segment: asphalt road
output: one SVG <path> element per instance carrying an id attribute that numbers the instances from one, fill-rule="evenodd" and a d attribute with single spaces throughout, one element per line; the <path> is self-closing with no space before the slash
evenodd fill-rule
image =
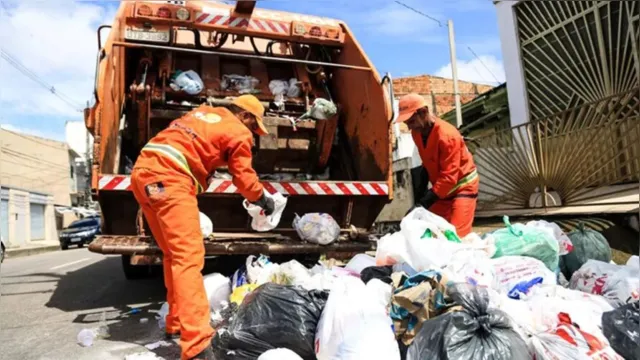
<path id="1" fill-rule="evenodd" d="M 124 359 L 127 355 L 149 351 L 143 346 L 163 339 L 163 333 L 158 327 L 155 313 L 164 302 L 165 294 L 161 277 L 134 281 L 127 281 L 122 274 L 120 257 L 94 254 L 85 249 L 71 249 L 27 257 L 5 260 L 0 269 L 0 359 L 36 359 L 57 360 L 78 359 L 97 360 Z M 76 341 L 78 333 L 83 329 L 91 329 L 99 327 L 104 314 L 110 337 L 95 340 L 91 347 L 81 347 Z M 175 343 L 158 349 L 152 351 L 166 360 L 179 359 L 179 348 Z M 140 309 L 140 313 L 130 314 L 131 309 Z M 142 317 L 149 320 L 145 323 L 141 322 Z"/>

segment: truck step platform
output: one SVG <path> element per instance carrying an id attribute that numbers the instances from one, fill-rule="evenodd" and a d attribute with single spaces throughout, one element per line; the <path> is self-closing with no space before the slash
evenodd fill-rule
<path id="1" fill-rule="evenodd" d="M 214 233 L 214 240 L 204 239 L 206 255 L 213 255 L 292 254 L 353 253 L 361 253 L 375 249 L 375 242 L 367 241 L 337 241 L 329 245 L 323 246 L 294 239 L 285 235 L 270 233 L 259 234 L 253 233 Z M 161 251 L 152 238 L 145 236 L 110 236 L 105 235 L 97 237 L 89 246 L 90 251 L 103 254 L 139 255 L 160 255 Z"/>

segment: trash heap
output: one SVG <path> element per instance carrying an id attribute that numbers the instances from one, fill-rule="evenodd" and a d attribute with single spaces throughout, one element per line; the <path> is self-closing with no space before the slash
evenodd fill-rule
<path id="1" fill-rule="evenodd" d="M 305 360 L 406 359 L 410 360 L 527 359 L 543 360 L 586 359 L 640 359 L 640 264 L 637 256 L 624 265 L 611 264 L 611 251 L 603 236 L 582 226 L 567 235 L 555 224 L 540 220 L 519 225 L 504 218 L 505 227 L 486 234 L 472 234 L 460 239 L 451 224 L 422 208 L 417 208 L 402 220 L 400 230 L 380 238 L 375 255 L 359 254 L 342 266 L 334 260 L 321 261 L 310 269 L 295 260 L 279 264 L 271 262 L 268 256 L 250 256 L 231 279 L 218 274 L 206 275 L 204 281 L 212 312 L 212 323 L 217 331 L 213 341 L 214 350 L 220 359 Z"/>

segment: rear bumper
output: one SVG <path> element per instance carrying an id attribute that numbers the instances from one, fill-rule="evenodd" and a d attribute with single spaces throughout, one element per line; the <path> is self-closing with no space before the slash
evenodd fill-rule
<path id="1" fill-rule="evenodd" d="M 336 253 L 358 253 L 375 250 L 375 242 L 369 241 L 337 241 L 329 245 L 324 246 L 293 239 L 289 237 L 276 234 L 260 234 L 252 233 L 248 234 L 233 233 L 217 234 L 215 240 L 204 240 L 206 255 L 240 255 L 263 254 L 267 255 L 276 254 L 313 254 Z M 137 236 L 98 236 L 89 246 L 90 251 L 103 254 L 139 255 L 161 255 L 161 251 L 152 238 Z M 248 235 L 244 239 L 243 235 Z"/>

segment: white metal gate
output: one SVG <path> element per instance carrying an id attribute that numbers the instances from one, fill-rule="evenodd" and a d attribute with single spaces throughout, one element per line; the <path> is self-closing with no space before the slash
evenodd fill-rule
<path id="1" fill-rule="evenodd" d="M 41 204 L 31 203 L 30 206 L 30 220 L 31 240 L 45 240 L 45 206 Z"/>
<path id="2" fill-rule="evenodd" d="M 9 238 L 9 228 L 8 230 L 9 222 L 9 215 L 8 211 L 9 207 L 8 205 L 9 203 L 7 199 L 0 199 L 0 234 L 6 246 L 8 246 Z"/>

